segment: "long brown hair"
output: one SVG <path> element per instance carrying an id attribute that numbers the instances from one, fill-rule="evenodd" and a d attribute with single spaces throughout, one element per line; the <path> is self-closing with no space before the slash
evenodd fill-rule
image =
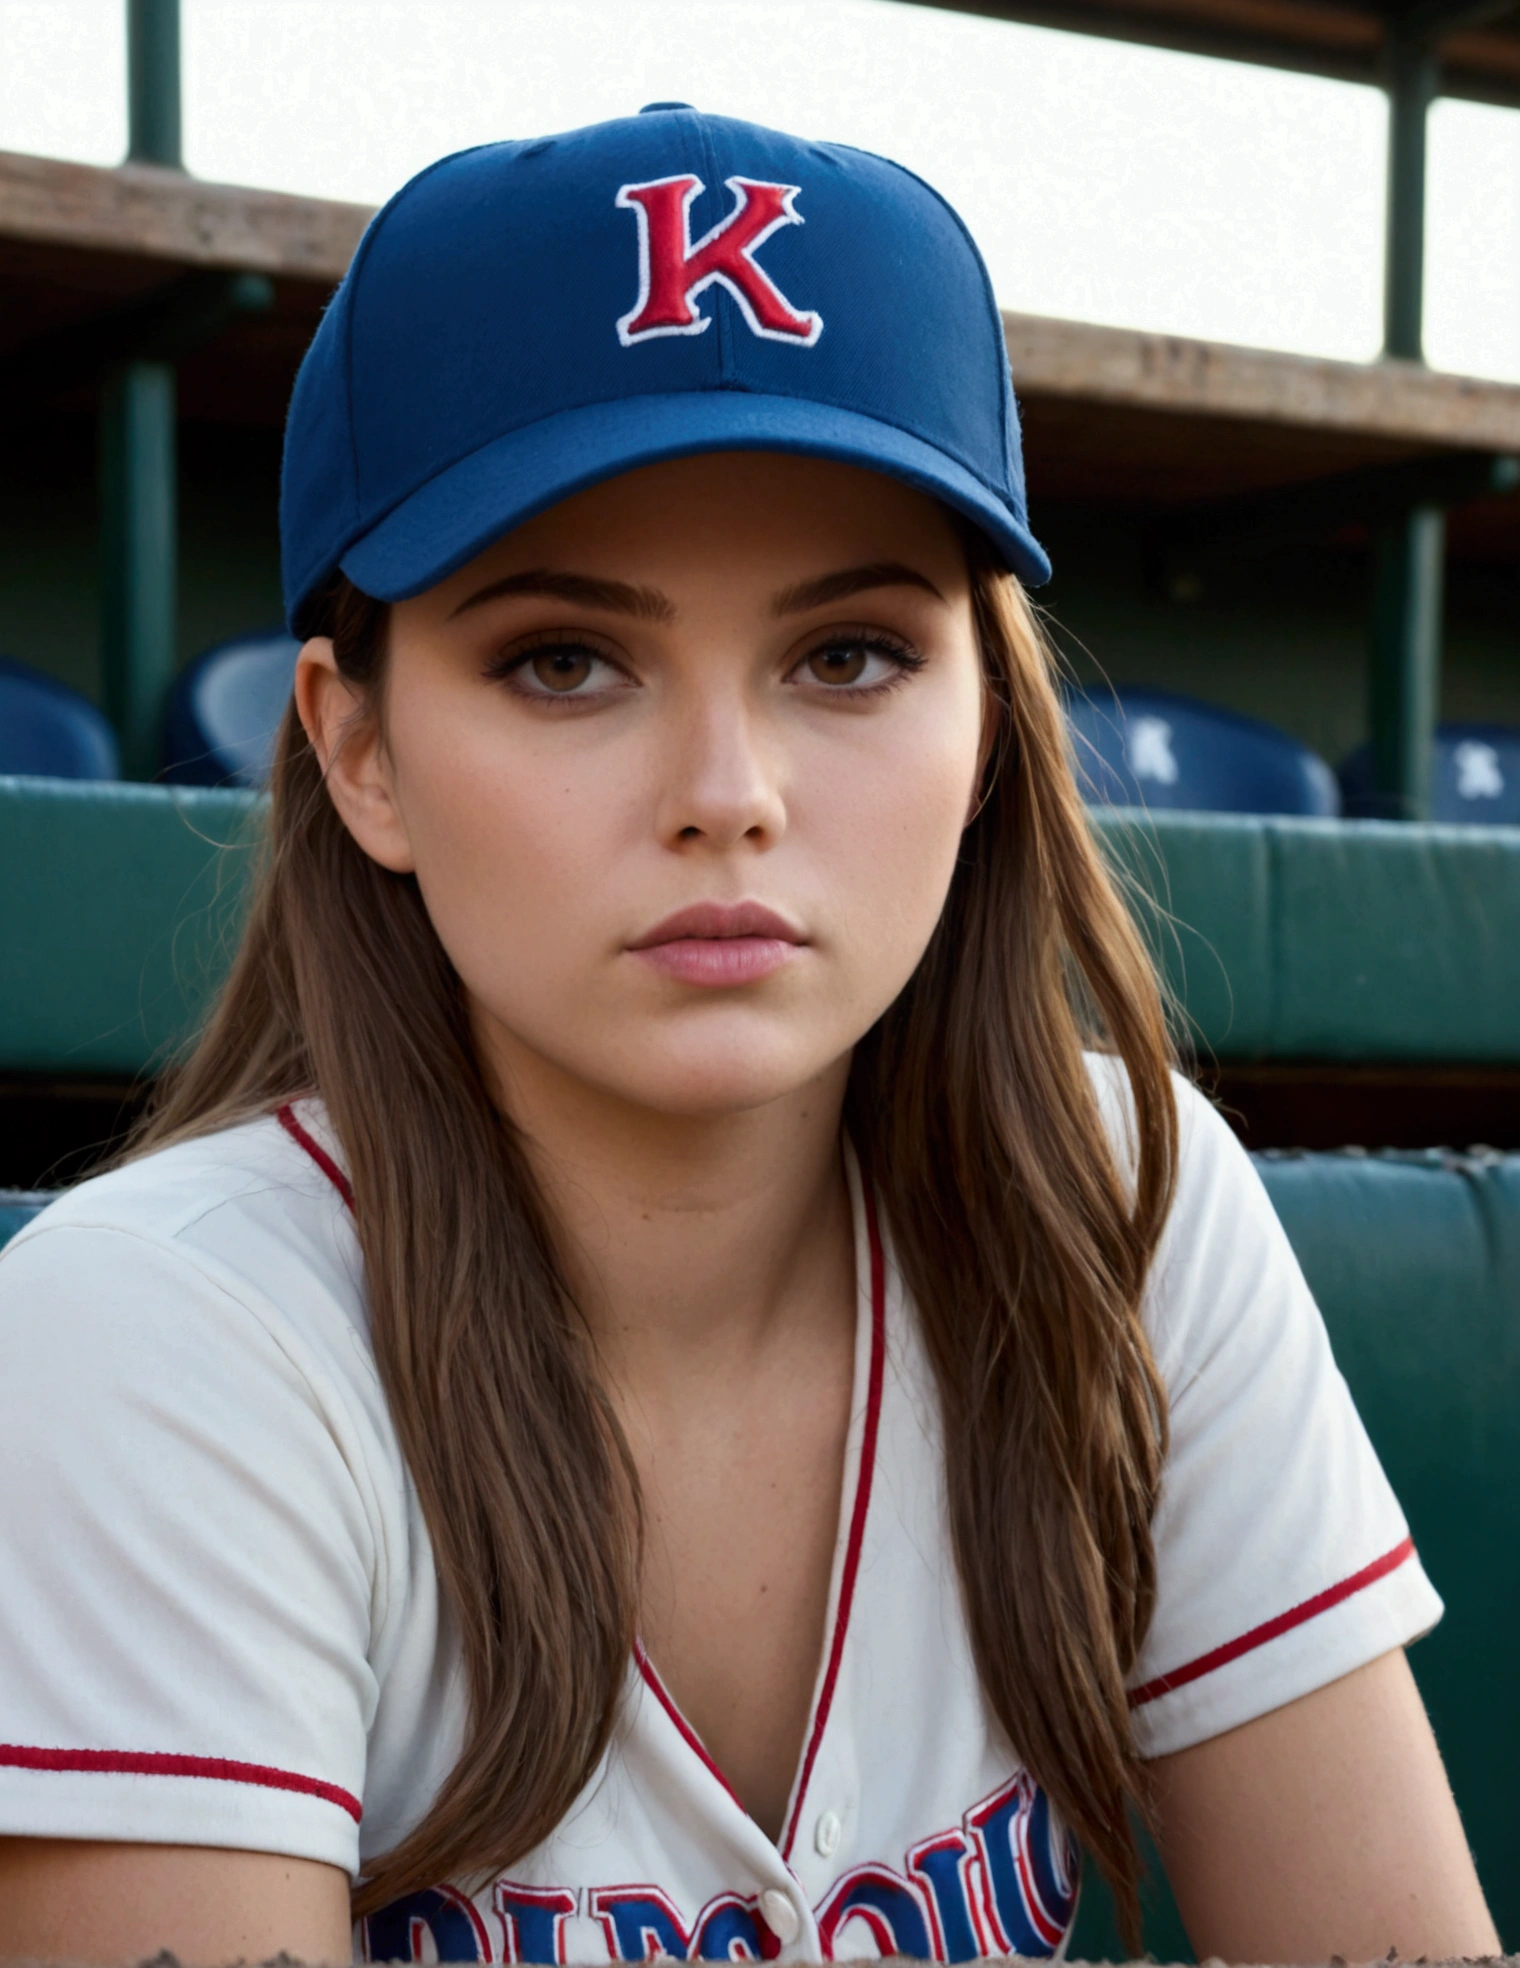
<path id="1" fill-rule="evenodd" d="M 855 1051 L 846 1122 L 880 1195 L 937 1375 L 944 1414 L 950 1525 L 977 1666 L 990 1702 L 1022 1760 L 1111 1881 L 1130 1945 L 1138 1943 L 1140 1862 L 1130 1813 L 1146 1801 L 1124 1690 L 1155 1601 L 1152 1516 L 1166 1444 L 1166 1398 L 1139 1319 L 1140 1296 L 1172 1194 L 1177 1134 L 1164 1009 L 1149 961 L 1092 838 L 1072 776 L 1051 651 L 1017 583 L 969 536 L 974 608 L 994 726 L 993 756 L 940 923 L 909 986 Z M 238 956 L 209 1023 L 131 1147 L 135 1155 L 319 1091 L 349 1163 L 378 1366 L 461 1637 L 471 1716 L 461 1757 L 420 1825 L 372 1865 L 354 1897 L 360 1915 L 413 1888 L 499 1871 L 546 1838 L 590 1778 L 613 1732 L 637 1623 L 640 1545 L 637 1479 L 558 1265 L 545 1209 L 514 1131 L 494 1105 L 472 1046 L 462 990 L 411 878 L 385 871 L 356 846 L 326 794 L 318 759 L 292 709 L 276 748 L 264 869 Z M 338 578 L 319 608 L 342 674 L 376 702 L 383 687 L 387 610 Z M 1127 1077 L 1132 1159 L 1116 1161 L 1082 1054 L 1086 1045 L 1115 1054 Z"/>

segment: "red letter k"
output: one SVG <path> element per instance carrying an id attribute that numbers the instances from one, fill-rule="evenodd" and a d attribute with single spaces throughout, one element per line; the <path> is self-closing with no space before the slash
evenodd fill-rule
<path id="1" fill-rule="evenodd" d="M 755 260 L 756 250 L 780 227 L 804 222 L 793 207 L 800 187 L 730 177 L 725 183 L 736 199 L 735 208 L 697 243 L 689 240 L 690 207 L 704 185 L 695 175 L 682 175 L 648 183 L 625 185 L 617 192 L 616 205 L 635 211 L 639 226 L 640 290 L 637 306 L 617 322 L 619 337 L 625 347 L 654 336 L 702 334 L 711 323 L 692 306 L 697 296 L 715 282 L 727 287 L 755 335 L 811 347 L 823 330 L 821 315 L 796 311 Z"/>

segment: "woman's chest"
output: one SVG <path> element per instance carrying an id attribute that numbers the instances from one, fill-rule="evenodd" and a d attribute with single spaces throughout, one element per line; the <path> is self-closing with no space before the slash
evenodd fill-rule
<path id="1" fill-rule="evenodd" d="M 827 1345 L 812 1344 L 803 1362 L 777 1361 L 759 1376 L 708 1390 L 690 1414 L 670 1413 L 638 1442 L 645 1535 L 640 1620 L 641 1640 L 671 1696 L 745 1807 L 769 1836 L 779 1837 L 804 1741 L 823 1651 L 837 1550 L 856 1382 L 852 1320 Z"/>
<path id="2" fill-rule="evenodd" d="M 897 1954 L 951 1961 L 1007 1954 L 1050 1955 L 1061 1947 L 1076 1903 L 1076 1864 L 1064 1833 L 1003 1735 L 975 1675 L 948 1538 L 940 1444 L 924 1370 L 912 1336 L 882 1311 L 866 1366 L 864 1403 L 852 1415 L 823 1639 L 799 1754 L 780 1822 L 770 1833 L 741 1805 L 706 1745 L 643 1654 L 631 1664 L 620 1728 L 591 1784 L 548 1839 L 484 1887 L 445 1883 L 369 1917 L 357 1938 L 363 1958 L 583 1962 L 655 1958 L 811 1960 Z"/>

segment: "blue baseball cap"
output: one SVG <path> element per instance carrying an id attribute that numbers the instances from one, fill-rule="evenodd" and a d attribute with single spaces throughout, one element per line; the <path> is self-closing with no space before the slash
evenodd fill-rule
<path id="1" fill-rule="evenodd" d="M 1028 528 L 1018 422 L 999 315 L 982 258 L 950 205 L 910 172 L 875 155 L 658 103 L 637 115 L 538 140 L 489 144 L 447 157 L 412 179 L 373 219 L 304 359 L 286 429 L 281 508 L 285 605 L 296 633 L 336 569 L 380 601 L 407 599 L 444 579 L 503 533 L 575 492 L 639 466 L 698 453 L 755 448 L 829 458 L 884 472 L 944 501 L 982 529 L 1002 561 L 1030 585 L 1049 578 L 1049 562 Z"/>

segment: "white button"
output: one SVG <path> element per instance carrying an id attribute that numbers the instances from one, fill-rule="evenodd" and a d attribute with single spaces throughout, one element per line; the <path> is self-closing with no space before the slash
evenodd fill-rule
<path id="1" fill-rule="evenodd" d="M 760 1910 L 766 1922 L 779 1941 L 787 1945 L 798 1937 L 801 1925 L 799 1914 L 791 1897 L 781 1890 L 772 1888 L 762 1892 L 760 1896 Z"/>
<path id="2" fill-rule="evenodd" d="M 839 1815 L 834 1810 L 827 1810 L 819 1817 L 815 1829 L 815 1848 L 822 1857 L 831 1857 L 837 1849 L 840 1841 L 842 1827 Z"/>

